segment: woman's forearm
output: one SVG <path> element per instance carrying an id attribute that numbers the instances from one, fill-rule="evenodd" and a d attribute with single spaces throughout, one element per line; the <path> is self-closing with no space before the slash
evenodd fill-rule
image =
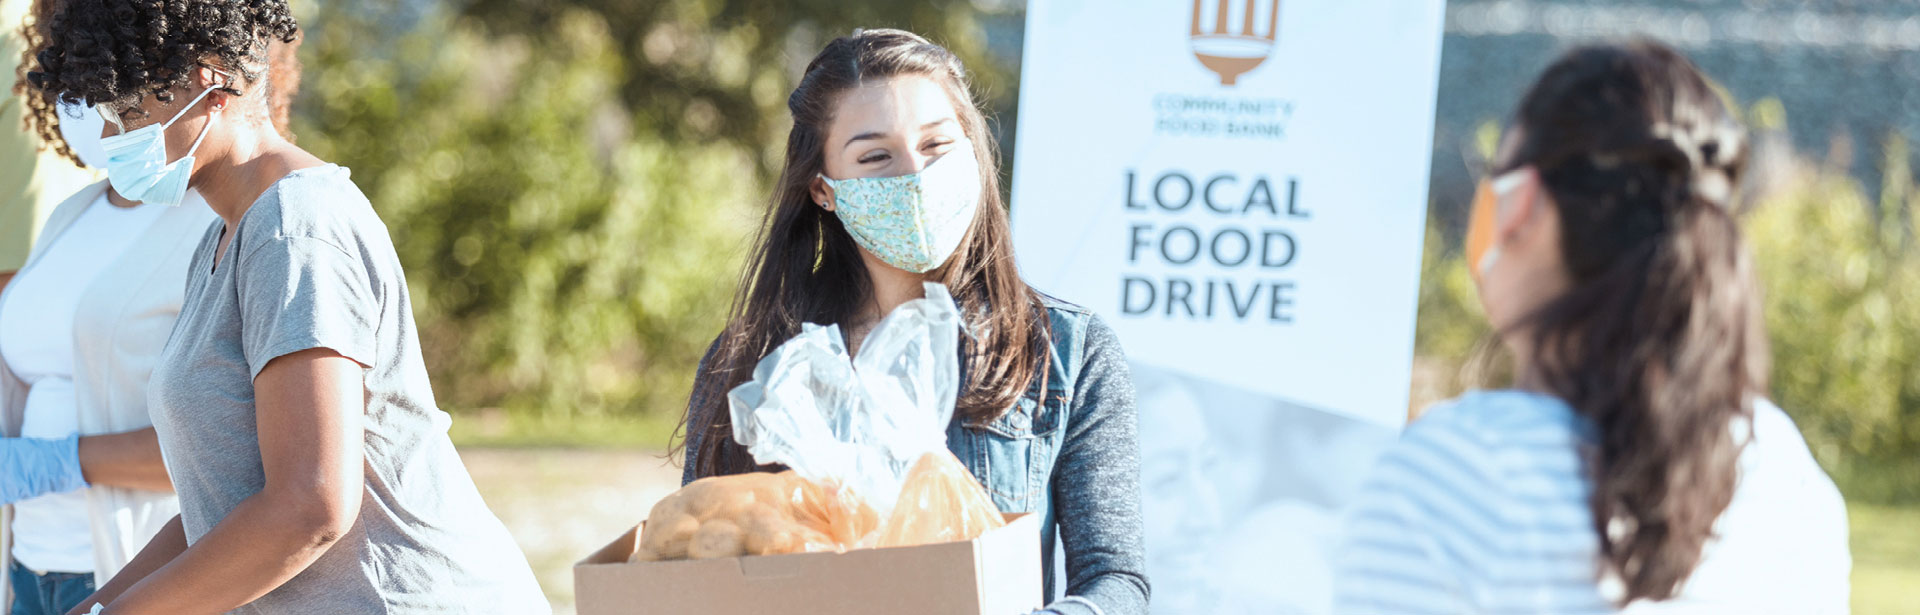
<path id="1" fill-rule="evenodd" d="M 167 523 L 127 565 L 98 588 L 95 592 L 69 613 L 82 614 L 88 612 L 95 603 L 109 604 L 134 585 L 178 556 L 188 548 L 181 519 L 177 516 Z"/>
<path id="2" fill-rule="evenodd" d="M 322 507 L 301 503 L 311 498 L 262 492 L 243 501 L 229 515 L 191 547 L 109 603 L 106 613 L 142 614 L 161 613 L 186 615 L 224 613 L 256 600 L 305 570 L 351 529 L 352 518 L 324 512 Z"/>
<path id="3" fill-rule="evenodd" d="M 165 492 L 171 492 L 173 487 L 164 464 L 154 428 L 149 428 L 121 433 L 82 437 L 79 441 L 79 454 L 82 470 L 88 483 L 92 485 Z"/>
<path id="4" fill-rule="evenodd" d="M 361 509 L 364 486 L 363 430 L 361 424 L 365 393 L 358 364 L 326 349 L 309 349 L 273 359 L 255 379 L 256 419 L 266 487 L 237 505 L 178 557 L 138 583 L 107 607 L 107 612 L 133 615 L 223 613 L 255 601 L 303 572 L 350 531 Z"/>

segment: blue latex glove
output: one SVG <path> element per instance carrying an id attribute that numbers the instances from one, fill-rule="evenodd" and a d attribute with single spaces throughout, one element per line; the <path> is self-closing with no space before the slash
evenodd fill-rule
<path id="1" fill-rule="evenodd" d="M 78 455 L 78 435 L 61 439 L 13 438 L 0 438 L 0 505 L 10 504 L 47 494 L 71 491 L 89 486 L 83 475 Z"/>

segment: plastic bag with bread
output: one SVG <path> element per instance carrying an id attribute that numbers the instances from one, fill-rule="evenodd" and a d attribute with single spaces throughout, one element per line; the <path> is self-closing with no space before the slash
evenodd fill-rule
<path id="1" fill-rule="evenodd" d="M 842 550 L 858 543 L 880 525 L 877 514 L 863 502 L 789 471 L 778 473 L 759 472 L 698 480 L 662 500 L 652 509 L 632 561 L 718 558 L 789 553 Z"/>
<path id="2" fill-rule="evenodd" d="M 650 561 L 904 546 L 971 539 L 1005 524 L 981 485 L 944 446 L 959 387 L 959 310 L 943 285 L 926 284 L 926 298 L 902 304 L 869 333 L 858 356 L 849 356 L 838 327 L 805 324 L 801 334 L 779 346 L 756 366 L 752 380 L 728 393 L 734 436 L 760 464 L 779 464 L 791 469 L 780 473 L 754 473 L 697 480 L 654 506 L 632 559 Z"/>
<path id="3" fill-rule="evenodd" d="M 909 472 L 891 514 L 881 528 L 876 547 L 907 546 L 969 540 L 1005 524 L 1004 518 L 993 504 L 982 486 L 950 451 L 942 450 L 925 453 Z"/>

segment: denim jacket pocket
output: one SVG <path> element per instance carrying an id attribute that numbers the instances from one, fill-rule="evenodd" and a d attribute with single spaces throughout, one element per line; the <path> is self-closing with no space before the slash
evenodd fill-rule
<path id="1" fill-rule="evenodd" d="M 1056 403 L 1041 404 L 1030 395 L 1021 397 L 1006 413 L 987 423 L 967 423 L 964 430 L 975 458 L 966 460 L 978 476 L 997 506 L 1004 512 L 1037 512 L 1046 495 L 1046 484 L 1051 472 L 1061 407 Z"/>

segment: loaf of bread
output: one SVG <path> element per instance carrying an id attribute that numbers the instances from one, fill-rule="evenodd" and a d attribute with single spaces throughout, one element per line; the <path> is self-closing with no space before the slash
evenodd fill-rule
<path id="1" fill-rule="evenodd" d="M 894 509 L 884 523 L 865 501 L 840 489 L 812 482 L 790 471 L 775 473 L 758 472 L 697 480 L 663 499 L 652 509 L 630 562 L 718 558 L 917 545 L 970 540 L 1005 523 L 983 487 L 950 452 L 942 450 L 924 454 L 909 471 Z"/>
<path id="2" fill-rule="evenodd" d="M 651 511 L 631 561 L 650 561 L 717 558 L 850 549 L 880 526 L 877 514 L 871 507 L 836 488 L 820 485 L 787 471 L 779 473 L 751 473 L 698 480 L 661 500 Z"/>

